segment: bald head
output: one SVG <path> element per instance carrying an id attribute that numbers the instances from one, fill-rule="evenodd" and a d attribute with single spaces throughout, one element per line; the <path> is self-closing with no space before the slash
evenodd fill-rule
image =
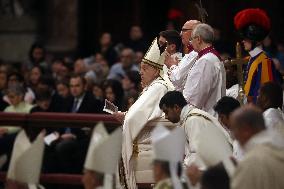
<path id="1" fill-rule="evenodd" d="M 192 27 L 194 28 L 192 28 L 193 30 L 196 25 L 202 23 L 200 21 L 196 20 L 189 20 L 183 25 L 186 26 L 187 26 L 191 28 Z"/>
<path id="2" fill-rule="evenodd" d="M 189 45 L 189 40 L 191 36 L 191 34 L 193 30 L 197 25 L 201 23 L 200 21 L 196 20 L 190 20 L 186 22 L 183 26 L 181 32 L 181 36 L 183 45 L 185 45 L 185 46 Z"/>
<path id="3" fill-rule="evenodd" d="M 262 113 L 260 109 L 253 105 L 246 105 L 234 111 L 231 117 L 232 125 L 232 131 L 237 140 L 239 141 L 241 145 L 245 145 L 248 140 L 254 135 L 266 129 L 264 119 L 262 115 Z"/>

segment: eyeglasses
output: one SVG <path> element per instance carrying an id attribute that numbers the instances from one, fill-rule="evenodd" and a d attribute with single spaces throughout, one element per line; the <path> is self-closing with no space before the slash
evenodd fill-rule
<path id="1" fill-rule="evenodd" d="M 192 30 L 192 29 L 187 28 L 183 28 L 182 27 L 181 32 L 186 32 Z"/>

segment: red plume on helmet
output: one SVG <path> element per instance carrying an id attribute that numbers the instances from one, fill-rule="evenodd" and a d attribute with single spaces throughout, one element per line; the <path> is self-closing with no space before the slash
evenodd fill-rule
<path id="1" fill-rule="evenodd" d="M 167 14 L 169 20 L 173 20 L 181 18 L 183 15 L 183 14 L 180 10 L 172 8 L 172 10 L 171 8 L 168 12 L 168 16 Z"/>
<path id="2" fill-rule="evenodd" d="M 243 38 L 247 38 L 252 40 L 255 41 L 260 41 L 264 39 L 269 32 L 271 28 L 271 25 L 270 20 L 265 11 L 257 8 L 253 8 L 249 9 L 246 9 L 239 12 L 238 12 L 234 18 L 234 23 L 235 27 L 240 33 Z"/>

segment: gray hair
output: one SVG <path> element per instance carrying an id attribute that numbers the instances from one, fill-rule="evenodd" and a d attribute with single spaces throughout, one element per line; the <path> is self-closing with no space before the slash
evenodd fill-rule
<path id="1" fill-rule="evenodd" d="M 197 37 L 195 36 L 200 36 L 200 38 L 206 43 L 210 43 L 211 45 L 214 41 L 214 31 L 213 29 L 210 25 L 206 24 L 205 24 L 201 23 L 203 24 L 198 24 L 194 29 L 192 32 L 192 36 Z"/>
<path id="2" fill-rule="evenodd" d="M 7 94 L 12 93 L 13 93 L 18 96 L 24 96 L 25 92 L 25 91 L 24 87 L 20 84 L 14 84 L 10 85 L 6 91 Z"/>
<path id="3" fill-rule="evenodd" d="M 130 54 L 132 59 L 136 58 L 135 57 L 135 53 L 133 49 L 127 47 L 125 48 L 124 48 L 121 50 L 120 57 L 124 51 Z"/>

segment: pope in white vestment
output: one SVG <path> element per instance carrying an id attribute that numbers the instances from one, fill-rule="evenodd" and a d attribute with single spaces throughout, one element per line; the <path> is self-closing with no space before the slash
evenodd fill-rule
<path id="1" fill-rule="evenodd" d="M 123 125 L 123 134 L 122 157 L 123 161 L 124 175 L 121 175 L 128 189 L 133 189 L 137 188 L 137 182 L 142 181 L 145 183 L 153 181 L 151 162 L 152 154 L 152 148 L 150 138 L 151 129 L 144 126 L 150 121 L 158 119 L 162 117 L 162 112 L 160 109 L 158 104 L 163 95 L 168 91 L 168 84 L 163 78 L 163 68 L 164 58 L 161 54 L 158 46 L 157 39 L 155 39 L 142 61 L 141 66 L 141 78 L 144 89 L 137 100 L 130 108 L 126 114 Z M 151 74 L 147 76 L 150 70 L 158 74 L 155 76 Z M 154 77 L 151 79 L 148 77 Z M 144 83 L 143 81 L 148 81 Z"/>

